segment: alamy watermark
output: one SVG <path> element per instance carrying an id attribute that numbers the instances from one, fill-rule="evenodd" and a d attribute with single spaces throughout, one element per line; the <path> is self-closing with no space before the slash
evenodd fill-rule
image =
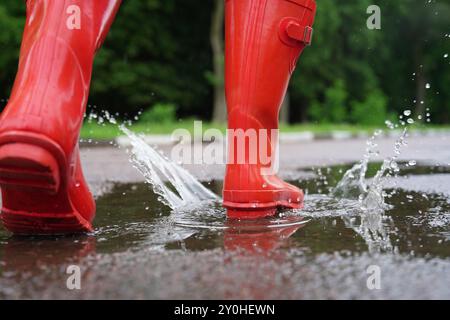
<path id="1" fill-rule="evenodd" d="M 367 20 L 366 24 L 368 29 L 371 30 L 380 30 L 381 28 L 381 8 L 377 5 L 370 5 L 367 9 L 366 13 L 370 15 Z"/>
<path id="2" fill-rule="evenodd" d="M 81 10 L 79 6 L 75 5 L 71 5 L 67 7 L 66 12 L 68 16 L 66 20 L 66 27 L 70 30 L 80 30 L 81 28 Z"/>
<path id="3" fill-rule="evenodd" d="M 279 169 L 279 159 L 278 155 L 279 151 L 279 129 L 256 129 L 252 128 L 244 129 L 240 128 L 234 129 L 227 129 L 225 135 L 220 129 L 212 128 L 203 131 L 203 126 L 201 121 L 195 121 L 193 135 L 189 130 L 181 128 L 174 131 L 171 137 L 172 141 L 177 142 L 173 147 L 171 151 L 171 160 L 179 164 L 213 165 L 214 164 L 240 164 L 259 165 L 262 175 L 269 175 L 276 174 Z"/>
<path id="4" fill-rule="evenodd" d="M 371 265 L 367 267 L 366 272 L 369 275 L 366 281 L 366 285 L 369 290 L 380 290 L 381 288 L 381 268 L 377 265 Z"/>
<path id="5" fill-rule="evenodd" d="M 67 289 L 72 290 L 81 290 L 81 269 L 79 266 L 75 265 L 69 265 L 66 270 L 66 274 L 68 274 L 69 275 L 66 281 L 66 285 Z"/>

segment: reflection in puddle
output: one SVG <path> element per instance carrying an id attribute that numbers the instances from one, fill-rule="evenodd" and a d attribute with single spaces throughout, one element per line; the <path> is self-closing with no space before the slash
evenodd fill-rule
<path id="1" fill-rule="evenodd" d="M 188 208 L 183 210 L 173 211 L 170 216 L 171 221 L 176 225 L 183 227 L 195 229 L 222 230 L 227 230 L 232 229 L 244 232 L 247 231 L 255 231 L 277 229 L 301 225 L 307 223 L 301 216 L 292 212 L 278 215 L 274 217 L 270 217 L 256 220 L 230 220 L 226 218 L 225 212 L 218 203 L 210 203 L 204 202 L 202 206 L 196 208 L 200 210 L 200 214 L 196 213 L 194 208 Z"/>
<path id="2" fill-rule="evenodd" d="M 261 253 L 266 254 L 286 244 L 290 236 L 297 232 L 297 230 L 305 225 L 307 221 L 302 222 L 296 221 L 299 219 L 293 219 L 297 222 L 288 223 L 288 222 L 281 224 L 277 227 L 269 227 L 263 224 L 259 226 L 254 225 L 249 228 L 243 228 L 242 224 L 234 222 L 227 224 L 228 229 L 224 233 L 224 246 L 225 250 L 241 250 L 247 253 L 251 253 L 256 254 Z"/>
<path id="3" fill-rule="evenodd" d="M 3 278 L 16 283 L 33 282 L 28 279 L 39 273 L 48 271 L 56 268 L 60 274 L 65 274 L 66 268 L 70 265 L 79 265 L 89 257 L 95 256 L 96 252 L 96 241 L 95 237 L 88 235 L 80 236 L 50 237 L 23 237 L 13 236 L 0 244 L 0 280 Z M 7 292 L 10 288 L 6 285 L 3 289 Z"/>

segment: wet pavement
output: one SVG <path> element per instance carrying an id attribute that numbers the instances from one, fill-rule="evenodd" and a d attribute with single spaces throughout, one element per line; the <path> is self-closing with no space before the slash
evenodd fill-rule
<path id="1" fill-rule="evenodd" d="M 229 299 L 356 299 L 375 298 L 450 299 L 450 136 L 433 137 L 411 137 L 407 148 L 402 150 L 399 177 L 387 180 L 390 208 L 382 215 L 363 215 L 357 201 L 336 199 L 327 195 L 353 163 L 360 160 L 366 147 L 365 140 L 321 141 L 285 144 L 281 148 L 281 175 L 307 191 L 304 210 L 282 213 L 279 217 L 248 223 L 226 221 L 224 210 L 216 202 L 203 202 L 194 207 L 175 212 L 164 206 L 129 161 L 125 150 L 107 147 L 82 149 L 86 175 L 97 196 L 97 214 L 94 234 L 62 237 L 13 237 L 0 227 L 0 298 L 30 298 L 47 299 L 70 298 Z M 222 166 L 187 166 L 202 181 L 206 187 L 219 194 L 221 189 Z M 79 266 L 81 271 L 81 290 L 69 290 L 65 284 L 70 275 L 66 271 L 70 265 Z M 367 283 L 373 266 L 380 271 L 380 289 L 374 289 Z M 381 154 L 390 155 L 394 139 L 384 138 L 379 141 Z M 369 176 L 373 176 L 381 164 L 373 162 L 369 167 Z M 407 165 L 410 159 L 417 161 L 416 165 Z"/>

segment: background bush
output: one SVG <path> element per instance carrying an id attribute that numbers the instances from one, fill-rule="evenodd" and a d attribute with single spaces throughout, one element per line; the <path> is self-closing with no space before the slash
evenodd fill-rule
<path id="1" fill-rule="evenodd" d="M 139 117 L 139 121 L 146 123 L 158 123 L 165 124 L 172 123 L 176 121 L 176 109 L 175 105 L 171 104 L 155 104 L 154 106 L 147 110 L 142 113 Z"/>
<path id="2" fill-rule="evenodd" d="M 288 118 L 290 122 L 310 122 L 382 124 L 387 115 L 398 115 L 406 108 L 423 114 L 430 107 L 433 123 L 450 123 L 450 58 L 444 56 L 450 53 L 449 0 L 377 0 L 382 12 L 382 30 L 370 30 L 366 29 L 366 10 L 373 0 L 317 0 L 318 5 L 313 44 L 304 51 L 289 87 L 290 107 Z M 171 106 L 168 115 L 176 105 L 176 118 L 195 117 L 210 121 L 213 113 L 212 51 L 210 44 L 210 26 L 215 0 L 141 0 L 137 1 L 124 1 L 106 41 L 95 60 L 90 100 L 90 104 L 131 117 L 140 111 L 158 103 Z M 5 105 L 15 76 L 25 11 L 24 1 L 2 0 L 0 6 L 0 90 L 1 107 Z M 159 105 L 153 113 L 155 117 L 163 114 Z M 424 90 L 426 83 L 430 83 L 432 89 Z"/>

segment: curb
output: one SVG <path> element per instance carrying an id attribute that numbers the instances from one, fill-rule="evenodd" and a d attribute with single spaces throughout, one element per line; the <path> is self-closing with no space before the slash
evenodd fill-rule
<path id="1" fill-rule="evenodd" d="M 334 140 L 338 141 L 354 139 L 366 139 L 371 136 L 366 132 L 335 131 L 320 133 L 314 133 L 310 131 L 302 131 L 304 132 L 282 133 L 280 135 L 280 143 L 286 143 L 309 142 L 319 140 Z M 174 145 L 180 141 L 178 140 L 173 140 L 172 135 L 144 135 L 143 138 L 146 143 L 151 145 L 166 146 Z M 427 137 L 450 136 L 450 130 L 441 130 L 429 129 L 431 130 L 417 131 L 410 131 L 409 135 L 412 137 Z M 126 147 L 130 146 L 130 139 L 126 136 L 121 136 L 115 139 L 116 144 L 122 147 Z M 386 132 L 382 132 L 379 137 L 395 138 L 401 136 L 401 130 L 394 130 Z M 193 137 L 193 141 L 197 142 L 210 143 L 211 141 L 205 140 L 201 137 Z M 110 145 L 112 142 L 106 142 Z"/>

